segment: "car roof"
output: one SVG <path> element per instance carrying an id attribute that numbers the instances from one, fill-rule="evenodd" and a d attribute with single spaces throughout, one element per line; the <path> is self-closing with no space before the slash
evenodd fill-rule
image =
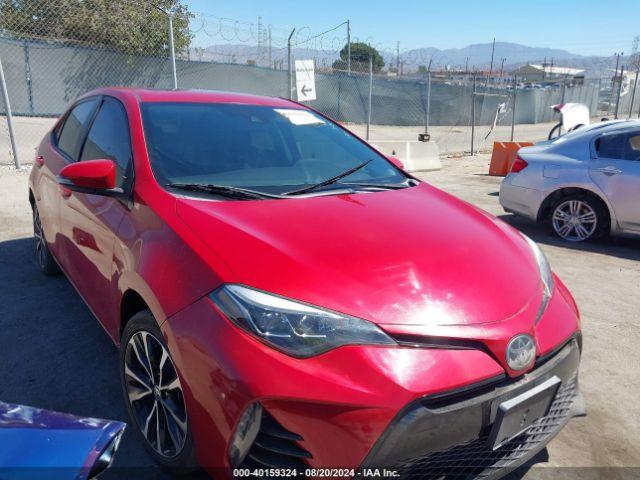
<path id="1" fill-rule="evenodd" d="M 225 92 L 209 90 L 163 90 L 136 88 L 110 87 L 91 91 L 83 96 L 104 95 L 126 96 L 131 97 L 139 103 L 152 102 L 156 103 L 161 102 L 184 103 L 229 103 L 251 105 L 294 108 L 304 108 L 304 107 L 290 100 L 281 98 L 230 92 Z"/>
<path id="2" fill-rule="evenodd" d="M 640 120 L 613 120 L 603 122 L 593 123 L 587 126 L 579 128 L 555 139 L 548 146 L 558 146 L 572 142 L 580 142 L 587 138 L 591 138 L 596 135 L 607 133 L 636 129 L 640 128 Z"/>

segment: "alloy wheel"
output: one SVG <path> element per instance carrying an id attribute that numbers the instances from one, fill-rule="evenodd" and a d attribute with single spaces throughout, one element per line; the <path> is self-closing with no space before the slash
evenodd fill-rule
<path id="1" fill-rule="evenodd" d="M 126 347 L 124 371 L 125 386 L 131 410 L 141 432 L 153 450 L 166 459 L 174 458 L 180 454 L 184 446 L 187 435 L 187 415 L 183 392 L 175 366 L 164 345 L 152 334 L 146 331 L 139 331 L 131 336 Z"/>
<path id="2" fill-rule="evenodd" d="M 597 215 L 593 208 L 587 203 L 580 200 L 572 199 L 562 203 L 553 211 L 552 222 L 554 230 L 560 237 L 566 240 L 576 242 L 583 241 L 592 236 L 596 229 L 597 225 Z"/>
<path id="3" fill-rule="evenodd" d="M 41 222 L 39 214 L 38 209 L 34 207 L 33 210 L 34 244 L 36 259 L 42 270 L 46 267 L 46 256 L 47 254 L 45 241 Z"/>

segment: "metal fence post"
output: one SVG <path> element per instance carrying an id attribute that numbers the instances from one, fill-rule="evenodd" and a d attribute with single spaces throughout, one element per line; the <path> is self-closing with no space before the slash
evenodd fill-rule
<path id="1" fill-rule="evenodd" d="M 637 84 L 638 84 L 638 77 L 640 74 L 640 61 L 639 61 L 636 73 L 632 95 L 629 110 L 629 114 L 628 119 L 631 119 L 632 115 L 634 102 L 635 100 Z"/>
<path id="2" fill-rule="evenodd" d="M 618 73 L 618 68 L 621 54 L 617 53 L 616 54 L 616 63 L 614 76 L 612 79 L 610 92 L 608 105 L 607 106 L 607 114 L 608 116 L 611 112 L 611 104 L 613 100 L 613 96 L 614 92 L 616 78 Z"/>
<path id="3" fill-rule="evenodd" d="M 369 81 L 368 102 L 367 117 L 366 136 L 366 140 L 369 140 L 370 134 L 370 130 L 372 111 L 372 100 L 373 78 L 373 62 L 372 55 L 370 52 L 369 57 Z"/>
<path id="4" fill-rule="evenodd" d="M 560 103 L 563 104 L 565 103 L 566 85 L 567 79 L 567 75 L 565 74 L 563 81 L 561 97 L 561 99 Z"/>
<path id="5" fill-rule="evenodd" d="M 471 149 L 470 153 L 472 157 L 474 154 L 474 147 L 475 125 L 475 107 L 476 85 L 476 73 L 474 73 L 473 78 L 473 83 L 471 99 L 472 100 L 471 111 Z"/>
<path id="6" fill-rule="evenodd" d="M 173 13 L 169 12 L 168 14 L 169 24 L 169 37 L 170 57 L 172 70 L 173 80 L 173 89 L 176 90 L 178 89 L 177 76 L 176 66 L 175 51 L 174 42 L 173 19 Z"/>
<path id="7" fill-rule="evenodd" d="M 515 120 L 516 114 L 516 107 L 517 77 L 518 76 L 514 75 L 513 79 L 513 83 L 512 106 L 512 113 L 511 132 L 510 139 L 513 143 L 514 139 Z"/>
<path id="8" fill-rule="evenodd" d="M 425 134 L 428 134 L 430 119 L 430 110 L 431 88 L 431 73 L 432 72 L 428 71 L 427 92 L 427 100 L 426 115 L 425 130 Z"/>
<path id="9" fill-rule="evenodd" d="M 288 72 L 288 81 L 289 87 L 288 98 L 291 99 L 293 98 L 292 93 L 293 95 L 293 84 L 292 63 L 291 40 L 295 31 L 295 27 L 291 32 L 288 38 L 287 45 Z"/>
<path id="10" fill-rule="evenodd" d="M 618 119 L 619 108 L 623 79 L 624 69 L 624 65 L 621 65 L 620 70 L 620 78 L 618 86 L 617 98 L 614 116 L 614 119 Z"/>
<path id="11" fill-rule="evenodd" d="M 29 48 L 28 41 L 24 41 L 24 46 L 23 44 L 24 52 L 25 74 L 25 81 L 27 88 L 27 94 L 29 106 L 29 110 L 31 114 L 34 114 L 33 93 L 31 71 L 30 67 Z"/>
<path id="12" fill-rule="evenodd" d="M 350 20 L 347 20 L 347 58 L 347 65 L 348 75 L 351 75 L 351 35 L 350 24 Z"/>
<path id="13" fill-rule="evenodd" d="M 2 94 L 6 112 L 6 118 L 10 140 L 12 150 L 16 169 L 20 169 L 21 165 L 19 159 L 18 154 L 13 127 L 13 122 L 10 103 L 8 94 L 6 81 L 5 78 L 1 58 L 0 60 L 0 84 L 2 90 Z"/>

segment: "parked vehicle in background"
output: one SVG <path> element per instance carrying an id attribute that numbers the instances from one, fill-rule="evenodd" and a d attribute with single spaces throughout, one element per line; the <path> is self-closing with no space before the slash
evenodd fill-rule
<path id="1" fill-rule="evenodd" d="M 134 431 L 156 463 L 181 474 L 202 465 L 214 478 L 241 476 L 326 476 L 316 468 L 343 467 L 345 476 L 354 476 L 359 467 L 388 467 L 404 478 L 441 476 L 443 463 L 450 477 L 475 478 L 504 474 L 534 457 L 575 415 L 585 412 L 577 380 L 582 347 L 579 312 L 570 292 L 552 272 L 541 248 L 521 233 L 484 212 L 405 173 L 396 160 L 388 158 L 338 124 L 300 104 L 283 99 L 217 92 L 101 89 L 78 99 L 41 143 L 30 179 L 37 261 L 45 274 L 63 270 L 120 350 L 122 392 Z"/>
<path id="2" fill-rule="evenodd" d="M 111 466 L 126 424 L 121 422 L 82 417 L 25 406 L 0 402 L 0 478 L 13 480 L 42 479 L 71 480 L 90 480 L 96 478 Z"/>
<path id="3" fill-rule="evenodd" d="M 548 140 L 551 140 L 560 136 L 565 133 L 567 133 L 590 124 L 590 113 L 589 108 L 587 105 L 580 103 L 568 103 L 564 104 L 559 104 L 551 106 L 552 109 L 560 114 L 560 122 L 552 128 L 548 136 Z"/>
<path id="4" fill-rule="evenodd" d="M 577 242 L 598 238 L 610 233 L 614 235 L 640 235 L 640 121 L 619 120 L 603 122 L 580 128 L 556 139 L 520 149 L 511 171 L 503 180 L 500 191 L 500 202 L 505 211 L 518 214 L 540 223 L 548 224 L 556 235 L 568 241 Z"/>

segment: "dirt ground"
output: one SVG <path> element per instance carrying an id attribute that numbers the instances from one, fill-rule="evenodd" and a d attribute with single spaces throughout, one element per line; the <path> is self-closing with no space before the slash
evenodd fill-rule
<path id="1" fill-rule="evenodd" d="M 587 404 L 588 416 L 572 420 L 548 448 L 536 457 L 536 468 L 520 471 L 516 476 L 530 479 L 573 478 L 640 478 L 640 356 L 638 348 L 640 344 L 640 240 L 614 239 L 583 245 L 569 245 L 556 240 L 543 230 L 504 213 L 498 203 L 499 178 L 487 177 L 489 158 L 486 154 L 473 157 L 443 158 L 443 170 L 420 174 L 421 178 L 498 216 L 539 242 L 556 272 L 572 291 L 582 312 L 584 351 L 580 381 Z M 39 275 L 31 258 L 31 220 L 27 197 L 28 172 L 0 166 L 0 298 L 7 309 L 0 320 L 0 400 L 106 418 L 125 419 L 117 371 L 117 352 L 65 278 L 48 279 Z M 129 431 L 119 452 L 116 465 L 150 468 L 148 459 Z M 151 478 L 166 478 L 155 470 Z"/>

